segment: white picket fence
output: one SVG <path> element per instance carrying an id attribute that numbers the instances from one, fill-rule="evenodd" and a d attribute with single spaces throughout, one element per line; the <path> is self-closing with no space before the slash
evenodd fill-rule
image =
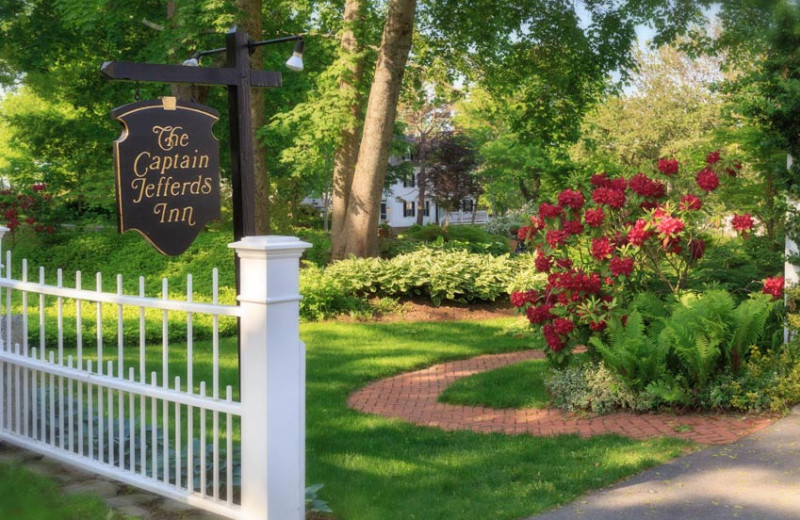
<path id="1" fill-rule="evenodd" d="M 94 472 L 235 519 L 301 520 L 304 515 L 304 347 L 298 337 L 298 262 L 305 244 L 292 237 L 249 237 L 231 246 L 240 256 L 242 293 L 238 305 L 219 305 L 217 275 L 214 270 L 212 302 L 195 302 L 191 276 L 187 278 L 185 299 L 170 299 L 168 283 L 164 279 L 160 297 L 146 297 L 144 279 L 139 279 L 138 294 L 124 294 L 122 277 L 116 277 L 114 292 L 106 292 L 99 273 L 92 289 L 85 288 L 80 272 L 67 284 L 58 270 L 56 285 L 47 285 L 41 267 L 34 282 L 24 259 L 18 268 L 19 280 L 11 277 L 15 266 L 8 252 L 0 284 L 2 310 L 0 352 L 0 439 Z M 220 342 L 220 322 L 240 318 L 240 401 L 236 400 L 233 386 L 220 384 L 221 366 L 237 356 L 229 341 Z M 209 340 L 198 342 L 196 325 L 204 314 L 211 323 Z M 161 340 L 153 345 L 154 326 Z"/>

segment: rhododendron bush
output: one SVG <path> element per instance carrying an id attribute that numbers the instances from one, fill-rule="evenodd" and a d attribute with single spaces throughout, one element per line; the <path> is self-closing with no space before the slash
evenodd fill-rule
<path id="1" fill-rule="evenodd" d="M 711 224 L 726 225 L 745 238 L 749 236 L 755 224 L 750 214 L 735 214 L 723 221 L 715 209 L 712 194 L 727 182 L 735 182 L 741 167 L 737 161 L 721 158 L 719 151 L 709 153 L 701 169 L 690 169 L 673 159 L 661 159 L 649 173 L 638 172 L 628 178 L 609 176 L 605 173 L 593 175 L 588 186 L 563 190 L 554 201 L 541 203 L 527 225 L 520 228 L 518 237 L 535 256 L 535 268 L 549 276 L 544 290 L 514 293 L 511 298 L 514 305 L 524 312 L 532 325 L 543 335 L 551 361 L 562 366 L 568 361 L 572 346 L 586 344 L 589 336 L 604 331 L 612 314 L 621 314 L 625 303 L 631 299 L 631 286 L 658 280 L 675 295 L 684 288 L 693 267 L 701 260 L 710 244 Z"/>

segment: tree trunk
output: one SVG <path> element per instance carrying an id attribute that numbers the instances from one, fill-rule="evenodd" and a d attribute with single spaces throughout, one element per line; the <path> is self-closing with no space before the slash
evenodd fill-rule
<path id="1" fill-rule="evenodd" d="M 393 134 L 398 99 L 405 67 L 411 46 L 416 0 L 390 0 L 373 82 L 371 87 L 360 150 L 354 174 L 344 227 L 345 239 L 345 255 L 353 254 L 358 257 L 375 256 L 377 252 L 377 232 L 381 195 L 383 189 Z"/>
<path id="2" fill-rule="evenodd" d="M 251 112 L 254 148 L 253 164 L 254 168 L 255 208 L 254 216 L 256 234 L 261 235 L 268 234 L 270 230 L 269 211 L 269 178 L 266 161 L 266 151 L 255 133 L 266 124 L 265 101 L 265 95 L 262 88 L 252 88 L 251 93 Z M 257 41 L 262 39 L 262 0 L 237 0 L 236 5 L 239 10 L 239 26 L 248 33 L 252 40 Z M 251 69 L 258 70 L 263 70 L 263 49 L 258 47 L 251 56 Z"/>
<path id="3" fill-rule="evenodd" d="M 427 183 L 424 159 L 420 167 L 420 171 L 417 178 L 418 182 L 417 184 L 418 188 L 418 203 L 419 209 L 416 220 L 417 225 L 423 225 L 425 203 L 426 201 L 426 185 Z"/>
<path id="4" fill-rule="evenodd" d="M 531 201 L 533 200 L 533 196 L 530 191 L 525 184 L 523 179 L 519 179 L 518 184 L 521 193 L 525 201 Z"/>
<path id="5" fill-rule="evenodd" d="M 358 36 L 356 30 L 358 24 L 363 24 L 363 0 L 346 0 L 344 16 L 344 29 L 341 40 L 341 58 L 345 63 L 339 87 L 339 95 L 349 100 L 348 119 L 341 132 L 341 142 L 336 152 L 334 161 L 331 216 L 331 245 L 332 259 L 336 260 L 345 258 L 345 244 L 344 228 L 353 175 L 358 157 L 362 114 L 364 101 L 359 85 L 363 79 L 364 69 L 363 45 Z"/>

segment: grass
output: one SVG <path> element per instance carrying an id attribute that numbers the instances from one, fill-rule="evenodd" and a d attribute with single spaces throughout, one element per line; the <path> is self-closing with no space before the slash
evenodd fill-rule
<path id="1" fill-rule="evenodd" d="M 35 520 L 117 520 L 127 517 L 113 513 L 100 497 L 84 494 L 63 494 L 52 479 L 38 475 L 13 464 L 0 464 L 0 518 L 6 519 Z"/>
<path id="2" fill-rule="evenodd" d="M 546 408 L 550 401 L 550 397 L 543 383 L 549 369 L 548 361 L 542 359 L 537 359 L 511 365 L 487 372 L 480 373 L 457 381 L 445 390 L 439 397 L 440 402 L 459 405 L 476 406 L 486 406 L 490 408 L 535 408 L 539 409 Z"/>
<path id="3" fill-rule="evenodd" d="M 308 348 L 307 413 L 307 483 L 325 483 L 319 497 L 327 501 L 340 520 L 447 519 L 519 519 L 570 501 L 590 490 L 604 486 L 684 453 L 693 445 L 675 439 L 633 440 L 613 435 L 584 439 L 574 435 L 545 438 L 444 431 L 352 411 L 345 406 L 348 395 L 368 382 L 443 361 L 489 353 L 512 351 L 526 348 L 527 340 L 506 335 L 510 319 L 479 322 L 396 323 L 351 324 L 323 323 L 304 325 L 300 330 Z"/>

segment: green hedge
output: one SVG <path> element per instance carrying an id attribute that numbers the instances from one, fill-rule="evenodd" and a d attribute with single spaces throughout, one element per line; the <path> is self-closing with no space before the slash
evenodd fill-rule
<path id="1" fill-rule="evenodd" d="M 499 256 L 471 253 L 461 250 L 444 250 L 432 248 L 424 248 L 389 259 L 371 258 L 353 258 L 333 263 L 325 269 L 307 266 L 301 273 L 301 293 L 305 296 L 300 309 L 304 318 L 314 320 L 338 314 L 364 310 L 365 298 L 372 296 L 398 298 L 418 297 L 430 299 L 436 306 L 445 301 L 467 302 L 478 301 L 494 301 L 508 296 L 511 292 L 544 286 L 545 276 L 535 272 L 532 255 Z"/>

